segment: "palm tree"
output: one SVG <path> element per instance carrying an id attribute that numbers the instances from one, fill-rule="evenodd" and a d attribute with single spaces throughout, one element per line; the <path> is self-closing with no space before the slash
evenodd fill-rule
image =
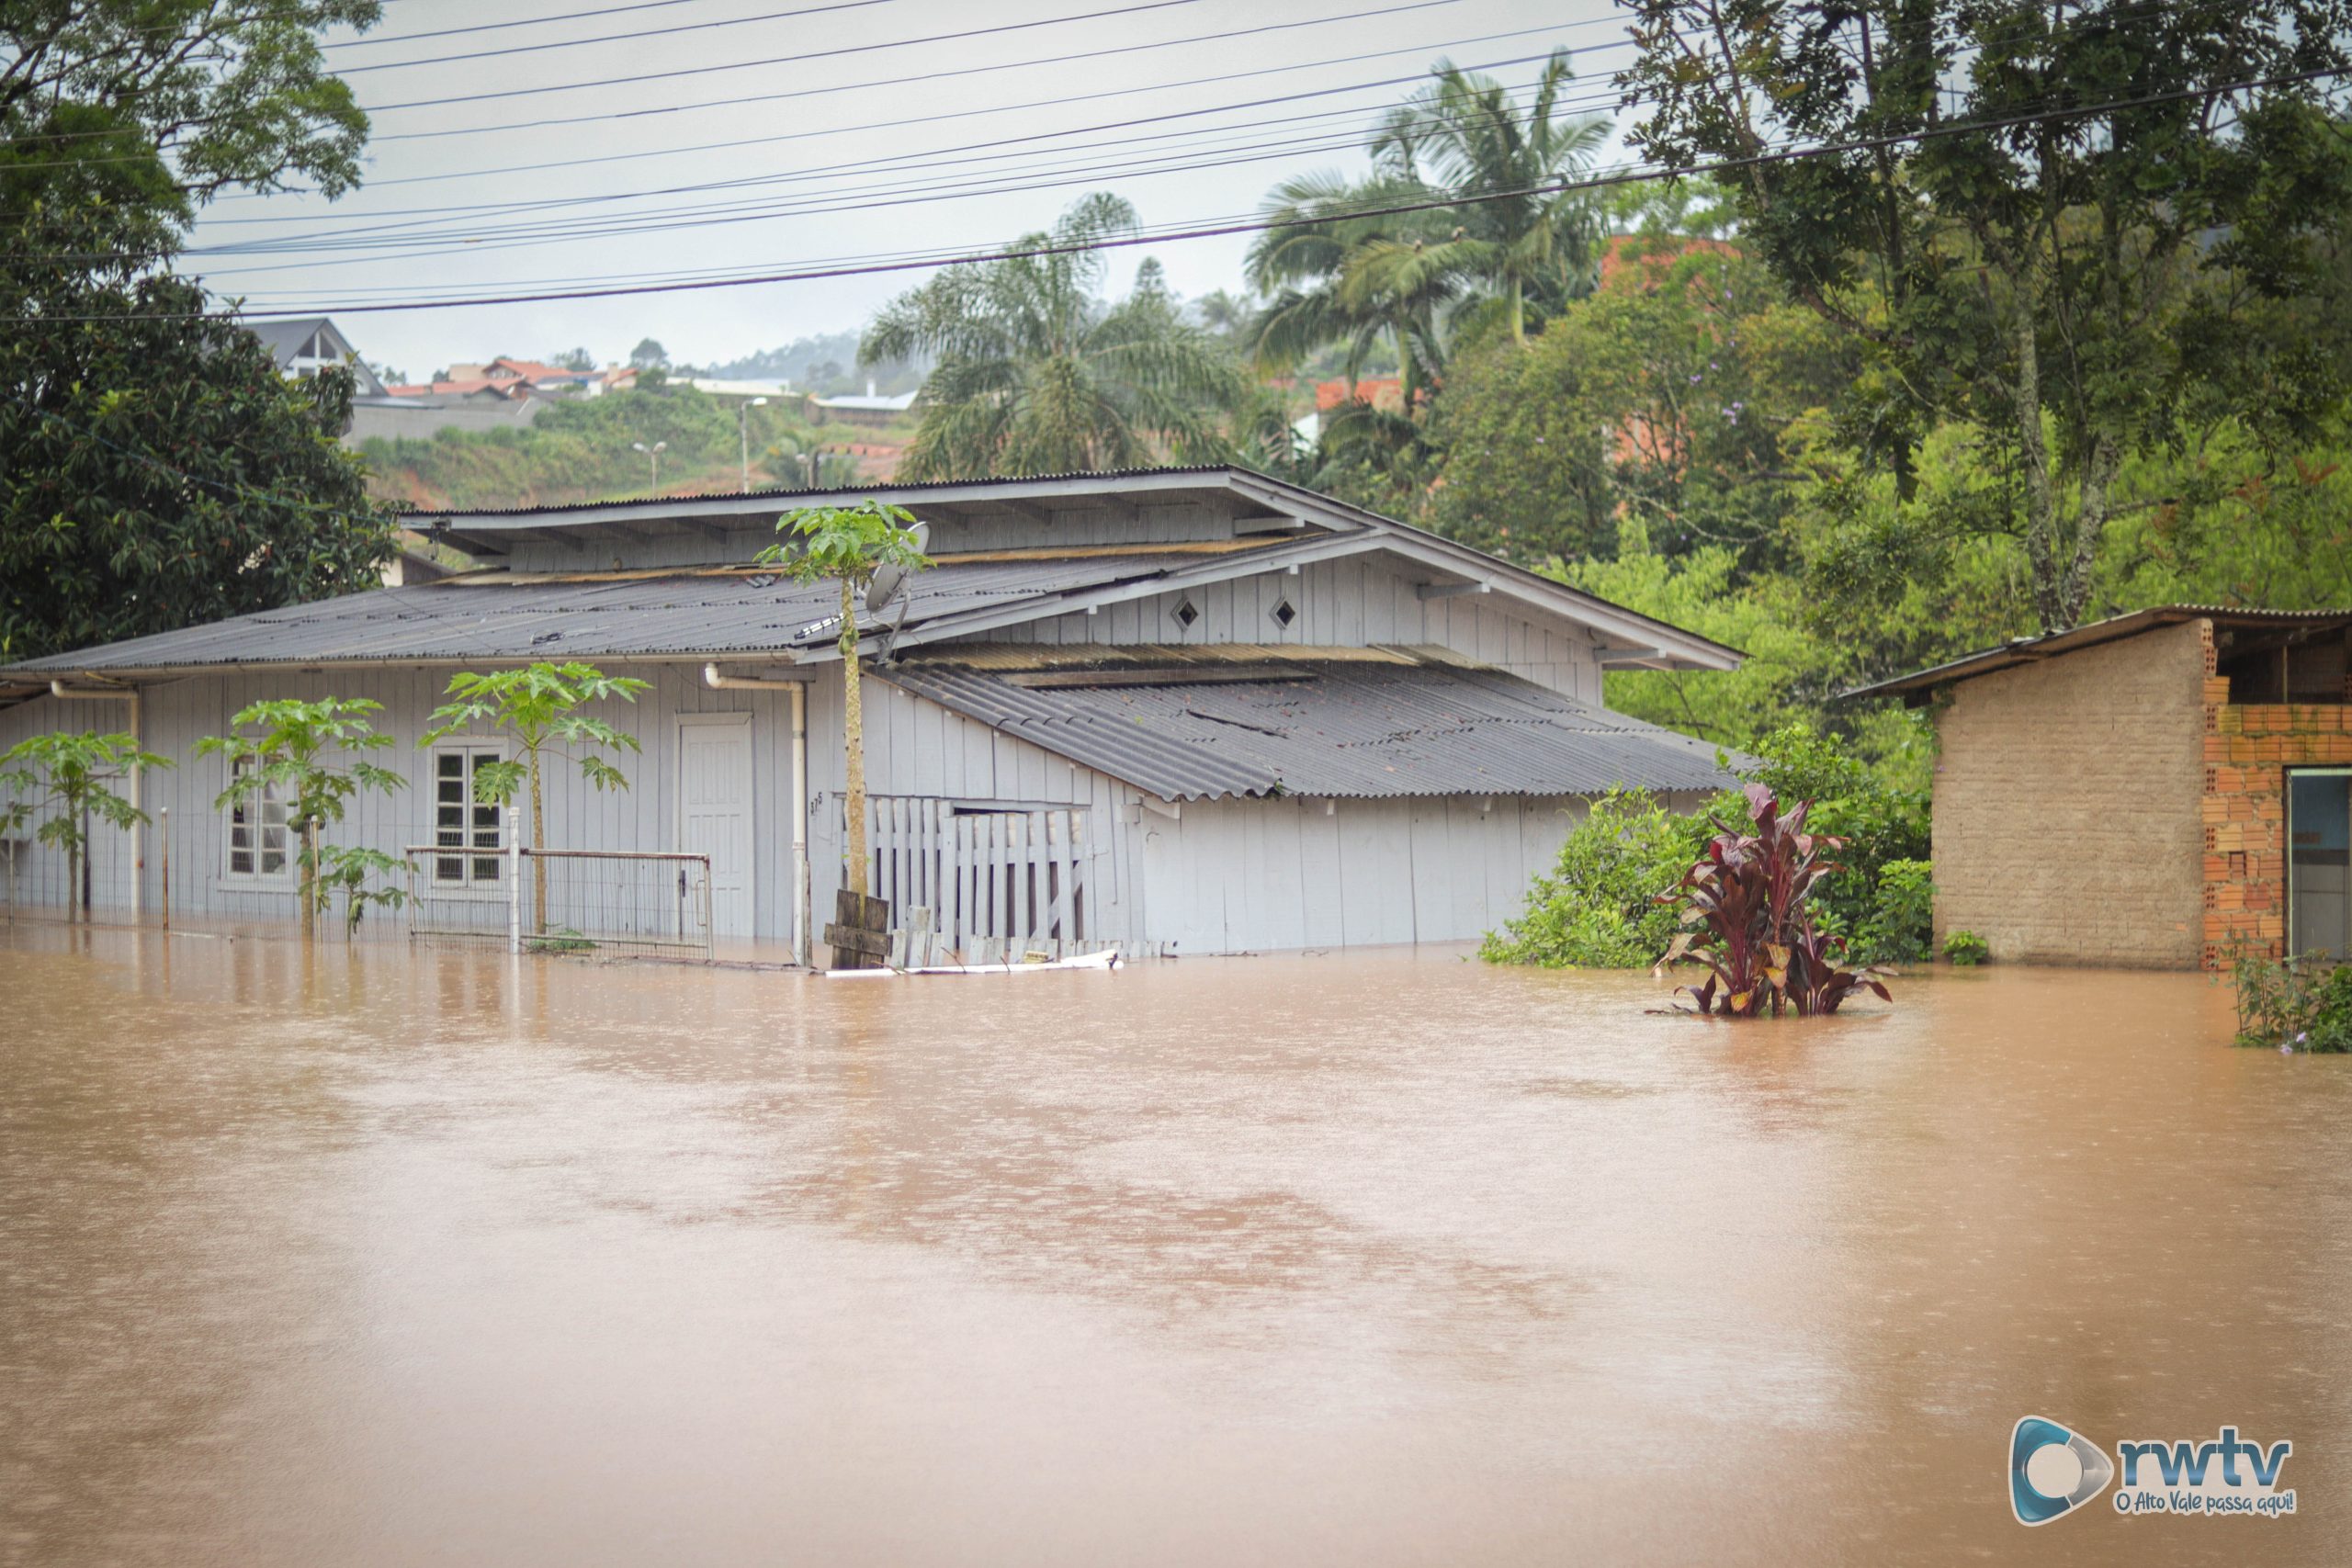
<path id="1" fill-rule="evenodd" d="M 1607 122 L 1598 119 L 1565 121 L 1555 118 L 1559 92 L 1573 77 L 1566 51 L 1555 50 L 1538 81 L 1531 107 L 1521 112 L 1500 83 L 1439 61 L 1432 84 L 1393 112 L 1372 151 L 1403 176 L 1452 197 L 1486 197 L 1454 210 L 1451 233 L 1417 264 L 1471 279 L 1503 300 L 1513 340 L 1523 344 L 1530 297 L 1551 310 L 1589 292 L 1597 283 L 1600 233 L 1593 203 L 1581 192 L 1548 189 L 1586 171 L 1607 135 Z"/>
<path id="2" fill-rule="evenodd" d="M 1524 343 L 1531 304 L 1548 312 L 1589 291 L 1597 280 L 1599 226 L 1589 200 L 1577 193 L 1548 189 L 1585 170 L 1606 136 L 1605 121 L 1565 121 L 1556 115 L 1560 90 L 1573 77 L 1564 51 L 1549 60 L 1523 112 L 1498 82 L 1439 62 L 1432 84 L 1395 110 L 1372 145 L 1376 173 L 1359 184 L 1329 175 L 1300 177 L 1277 187 L 1263 209 L 1273 224 L 1252 247 L 1249 264 L 1251 285 L 1271 297 L 1256 337 L 1261 364 L 1293 364 L 1332 344 L 1345 346 L 1351 381 L 1371 348 L 1385 341 L 1396 351 L 1408 409 L 1442 374 L 1448 340 L 1474 311 L 1498 309 L 1515 341 Z M 1475 197 L 1462 205 L 1400 212 L 1388 209 Z"/>
<path id="3" fill-rule="evenodd" d="M 899 470 L 908 479 L 1015 476 L 1147 466 L 1169 456 L 1186 462 L 1226 456 L 1225 417 L 1241 394 L 1238 368 L 1206 332 L 1187 320 L 1154 262 L 1146 261 L 1126 300 L 1106 304 L 1099 292 L 1108 268 L 1099 243 L 1139 231 L 1135 209 L 1117 197 L 1097 193 L 1074 205 L 1048 233 L 1028 236 L 1014 248 L 1050 252 L 952 268 L 888 305 L 865 333 L 860 357 L 870 364 L 929 354 L 937 360 L 918 400 L 920 423 Z"/>
<path id="4" fill-rule="evenodd" d="M 1462 291 L 1453 276 L 1395 265 L 1395 259 L 1422 250 L 1436 231 L 1430 212 L 1373 216 L 1362 214 L 1429 199 L 1428 190 L 1411 178 L 1390 173 L 1356 184 L 1329 174 L 1300 176 L 1279 186 L 1263 209 L 1272 224 L 1252 245 L 1246 264 L 1251 287 L 1269 298 L 1258 322 L 1255 346 L 1260 364 L 1267 368 L 1294 367 L 1329 345 L 1342 345 L 1346 375 L 1351 388 L 1371 353 L 1384 342 L 1395 351 L 1408 404 L 1419 391 L 1433 385 L 1443 370 L 1442 322 Z"/>

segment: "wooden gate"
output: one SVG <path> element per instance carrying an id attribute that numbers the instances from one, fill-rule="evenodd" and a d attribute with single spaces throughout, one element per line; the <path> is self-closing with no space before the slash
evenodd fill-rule
<path id="1" fill-rule="evenodd" d="M 1087 893 L 1088 812 L 1084 807 L 1001 809 L 926 797 L 872 797 L 869 801 L 869 852 L 873 858 L 873 892 L 900 915 L 917 906 L 931 908 L 941 939 L 967 955 L 979 946 L 1017 953 L 1024 949 L 1066 953 L 1094 937 Z"/>

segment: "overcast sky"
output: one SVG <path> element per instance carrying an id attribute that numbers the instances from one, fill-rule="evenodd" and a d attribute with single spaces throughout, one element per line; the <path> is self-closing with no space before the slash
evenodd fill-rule
<path id="1" fill-rule="evenodd" d="M 361 40 L 338 33 L 329 53 L 374 121 L 363 188 L 331 205 L 311 195 L 228 196 L 208 209 L 185 265 L 254 310 L 325 309 L 369 359 L 421 378 L 453 361 L 584 347 L 605 362 L 652 335 L 679 361 L 718 362 L 809 334 L 854 328 L 927 272 L 808 279 L 688 293 L 360 314 L 354 304 L 800 268 L 839 260 L 984 249 L 1041 228 L 1088 190 L 1116 190 L 1153 226 L 1192 226 L 1251 215 L 1278 180 L 1311 170 L 1363 171 L 1363 135 L 1441 55 L 1523 85 L 1555 44 L 1577 55 L 1576 99 L 1605 107 L 1609 74 L 1626 61 L 1623 14 L 1599 0 L 670 0 L 614 9 L 622 0 L 386 0 L 383 21 Z M 1123 291 L 1144 254 L 1157 255 L 1181 294 L 1238 287 L 1247 236 L 1168 242 L 1114 255 L 1113 283 Z"/>

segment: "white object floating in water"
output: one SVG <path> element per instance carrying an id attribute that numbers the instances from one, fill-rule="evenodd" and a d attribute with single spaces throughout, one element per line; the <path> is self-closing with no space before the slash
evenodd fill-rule
<path id="1" fill-rule="evenodd" d="M 857 979 L 888 978 L 902 976 L 943 976 L 997 975 L 1079 970 L 1112 970 L 1119 964 L 1119 955 L 1115 947 L 1103 952 L 1069 958 L 1022 963 L 971 964 L 926 965 L 901 970 L 884 968 L 826 971 L 829 978 Z"/>

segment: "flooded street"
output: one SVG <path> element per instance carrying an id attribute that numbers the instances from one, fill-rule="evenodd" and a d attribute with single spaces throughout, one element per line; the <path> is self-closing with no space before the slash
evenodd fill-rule
<path id="1" fill-rule="evenodd" d="M 2352 1531 L 2352 1061 L 2230 1049 L 2227 996 L 2199 976 L 1995 970 L 1902 984 L 1893 1010 L 1749 1027 L 1650 1015 L 1667 993 L 1646 976 L 1494 971 L 1443 954 L 1180 961 L 1098 974 L 852 984 L 792 976 L 129 934 L 20 926 L 0 949 L 0 1562 L 36 1564 L 648 1563 L 2346 1562 Z M 2021 1415 L 2058 1418 L 2096 1438 L 2291 1438 L 2300 1516 L 2277 1521 L 2116 1517 L 2107 1500 L 2032 1531 L 2009 1517 L 2006 1443 Z"/>

